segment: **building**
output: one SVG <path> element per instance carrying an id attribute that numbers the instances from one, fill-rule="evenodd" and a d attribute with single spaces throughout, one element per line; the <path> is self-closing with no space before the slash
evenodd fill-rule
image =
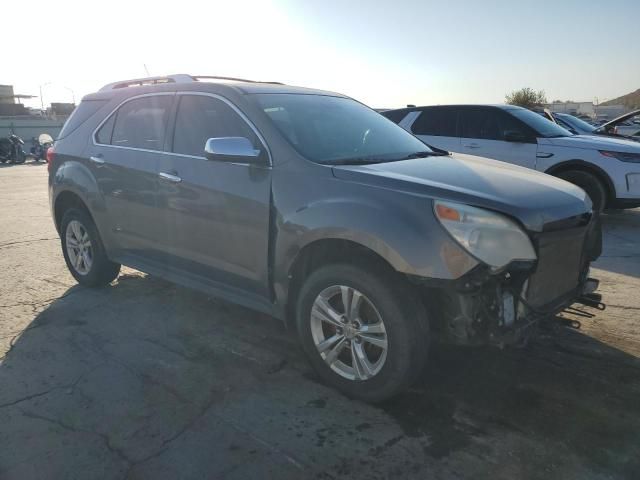
<path id="1" fill-rule="evenodd" d="M 15 103 L 15 99 L 13 87 L 12 85 L 0 85 L 0 104 L 11 104 Z"/>
<path id="2" fill-rule="evenodd" d="M 32 98 L 34 96 L 15 94 L 12 85 L 0 85 L 0 138 L 6 137 L 11 134 L 16 134 L 25 140 L 28 148 L 32 139 L 36 138 L 43 133 L 47 133 L 54 138 L 57 137 L 66 119 L 74 107 L 72 104 L 55 104 L 57 110 L 59 114 L 55 115 L 56 112 L 52 110 L 53 115 L 49 118 L 45 118 L 41 116 L 30 115 L 30 113 L 19 100 L 26 98 Z"/>
<path id="3" fill-rule="evenodd" d="M 611 105 L 605 106 L 601 105 L 597 105 L 592 102 L 556 102 L 552 103 L 546 104 L 544 106 L 553 112 L 560 113 L 565 113 L 577 116 L 586 116 L 592 119 L 613 119 L 628 112 L 630 110 L 623 105 Z"/>
<path id="4" fill-rule="evenodd" d="M 553 102 L 555 103 L 545 104 L 545 107 L 551 111 L 557 113 L 564 113 L 579 116 L 587 116 L 594 119 L 596 116 L 595 107 L 593 102 Z"/>
<path id="5" fill-rule="evenodd" d="M 15 102 L 21 98 L 28 98 L 31 96 L 19 95 L 15 95 L 14 90 L 12 85 L 0 85 L 0 116 L 12 116 L 25 115 L 29 113 L 21 103 L 17 103 Z"/>

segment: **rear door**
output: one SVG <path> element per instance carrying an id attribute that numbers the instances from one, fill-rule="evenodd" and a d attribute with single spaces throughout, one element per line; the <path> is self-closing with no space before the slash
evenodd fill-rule
<path id="1" fill-rule="evenodd" d="M 461 152 L 502 161 L 530 168 L 535 168 L 537 147 L 537 142 L 535 136 L 525 124 L 499 108 L 491 107 L 459 107 L 459 123 L 461 131 Z M 510 135 L 519 136 L 521 140 L 515 141 L 510 140 Z"/>
<path id="2" fill-rule="evenodd" d="M 271 174 L 267 149 L 254 128 L 234 105 L 216 94 L 178 93 L 174 128 L 169 154 L 163 156 L 158 163 L 159 187 L 159 203 L 162 213 L 162 228 L 159 236 L 167 264 L 173 268 L 217 283 L 219 288 L 233 287 L 264 297 L 268 296 L 268 256 Z M 204 155 L 204 149 L 207 139 L 218 137 L 245 137 L 264 154 L 265 162 L 263 166 L 207 160 Z"/>
<path id="3" fill-rule="evenodd" d="M 90 167 L 96 179 L 105 203 L 107 222 L 118 249 L 144 257 L 151 255 L 156 248 L 159 222 L 157 200 L 157 178 L 158 158 L 163 150 L 174 93 L 164 93 L 133 97 L 122 104 L 97 129 L 92 144 L 89 148 L 90 160 Z"/>
<path id="4" fill-rule="evenodd" d="M 424 142 L 429 145 L 452 152 L 460 152 L 460 140 L 457 127 L 457 112 L 455 107 L 430 107 L 422 109 L 419 114 L 410 127 L 410 131 Z"/>

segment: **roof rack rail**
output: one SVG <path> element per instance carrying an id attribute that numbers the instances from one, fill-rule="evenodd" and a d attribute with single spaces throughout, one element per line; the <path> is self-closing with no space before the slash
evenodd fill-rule
<path id="1" fill-rule="evenodd" d="M 195 81 L 206 80 L 223 80 L 244 82 L 253 83 L 263 83 L 283 85 L 283 82 L 269 81 L 259 81 L 240 78 L 233 77 L 219 76 L 200 75 L 192 76 Z"/>
<path id="2" fill-rule="evenodd" d="M 200 75 L 194 76 L 186 74 L 176 74 L 164 76 L 149 77 L 127 80 L 110 83 L 102 87 L 99 91 L 104 91 L 130 87 L 172 83 L 190 83 L 203 80 L 223 80 L 254 83 L 265 83 L 282 85 L 282 82 L 263 82 L 239 78 L 233 77 Z"/>
<path id="3" fill-rule="evenodd" d="M 112 90 L 117 89 L 136 86 L 150 85 L 172 83 L 187 83 L 195 81 L 190 75 L 182 74 L 177 74 L 175 75 L 160 76 L 154 77 L 149 77 L 127 80 L 110 83 L 102 87 L 100 91 Z"/>

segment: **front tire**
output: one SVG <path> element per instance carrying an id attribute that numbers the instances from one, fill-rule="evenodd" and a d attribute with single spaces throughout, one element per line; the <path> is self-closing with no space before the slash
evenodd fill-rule
<path id="1" fill-rule="evenodd" d="M 593 205 L 593 212 L 602 213 L 606 206 L 607 200 L 607 193 L 605 188 L 601 181 L 592 174 L 588 172 L 580 171 L 569 171 L 558 174 L 558 177 L 571 183 L 583 189 L 587 193 L 591 200 Z"/>
<path id="2" fill-rule="evenodd" d="M 303 348 L 315 370 L 325 382 L 351 397 L 370 402 L 379 402 L 398 394 L 412 384 L 423 370 L 426 361 L 429 341 L 428 323 L 425 310 L 409 285 L 405 284 L 395 272 L 347 264 L 335 264 L 322 267 L 311 274 L 302 285 L 296 308 L 296 317 L 298 332 Z"/>
<path id="3" fill-rule="evenodd" d="M 89 214 L 84 210 L 73 208 L 64 213 L 60 228 L 62 249 L 65 261 L 70 272 L 80 285 L 91 287 L 97 287 L 107 285 L 118 276 L 121 265 L 113 262 L 107 258 L 104 247 L 95 224 Z"/>

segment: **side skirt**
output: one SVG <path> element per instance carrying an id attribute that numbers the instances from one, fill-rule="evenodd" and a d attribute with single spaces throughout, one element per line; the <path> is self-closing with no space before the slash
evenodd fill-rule
<path id="1" fill-rule="evenodd" d="M 213 297 L 233 303 L 277 318 L 284 321 L 281 311 L 265 297 L 213 281 L 207 278 L 174 268 L 167 265 L 130 254 L 114 255 L 112 260 L 124 265 L 161 278 L 176 284 L 199 291 Z"/>

